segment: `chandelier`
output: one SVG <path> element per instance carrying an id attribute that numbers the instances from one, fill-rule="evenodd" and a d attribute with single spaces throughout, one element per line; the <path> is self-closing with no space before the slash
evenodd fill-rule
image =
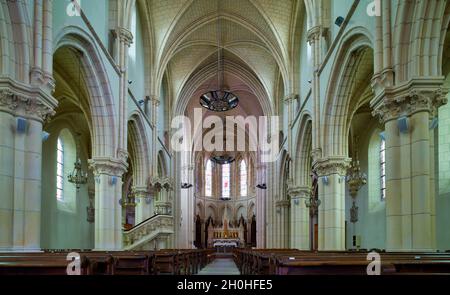
<path id="1" fill-rule="evenodd" d="M 136 207 L 137 203 L 133 192 L 130 191 L 127 195 L 125 199 L 120 199 L 119 202 L 122 207 Z"/>
<path id="2" fill-rule="evenodd" d="M 68 180 L 71 184 L 72 183 L 76 185 L 77 192 L 79 190 L 82 184 L 86 184 L 87 182 L 87 173 L 82 170 L 81 160 L 79 158 L 74 164 L 74 168 L 71 174 L 68 175 Z"/>
<path id="3" fill-rule="evenodd" d="M 367 177 L 365 173 L 361 172 L 360 164 L 358 158 L 358 154 L 359 153 L 355 152 L 355 158 L 352 162 L 350 167 L 346 179 L 348 184 L 350 196 L 352 197 L 352 206 L 350 209 L 350 220 L 353 224 L 358 221 L 358 206 L 356 206 L 356 200 L 357 194 L 360 188 L 367 183 Z"/>
<path id="4" fill-rule="evenodd" d="M 318 178 L 315 172 L 313 170 L 312 175 L 312 184 L 310 192 L 310 196 L 309 199 L 305 200 L 305 205 L 310 211 L 310 216 L 316 216 L 318 213 L 318 209 L 321 203 L 321 201 L 316 197 L 316 193 L 318 186 Z"/>
<path id="5" fill-rule="evenodd" d="M 220 155 L 216 156 L 212 156 L 211 158 L 211 162 L 212 161 L 215 163 L 222 165 L 229 164 L 235 161 L 235 158 L 231 156 L 227 155 Z"/>
<path id="6" fill-rule="evenodd" d="M 212 111 L 217 112 L 222 112 L 230 110 L 234 108 L 238 105 L 239 100 L 237 96 L 230 91 L 224 89 L 224 67 L 223 48 L 221 44 L 222 34 L 221 36 L 220 15 L 220 1 L 218 1 L 218 11 L 217 34 L 218 59 L 217 62 L 218 65 L 217 70 L 217 84 L 218 89 L 211 91 L 206 92 L 200 96 L 200 104 L 205 108 Z"/>

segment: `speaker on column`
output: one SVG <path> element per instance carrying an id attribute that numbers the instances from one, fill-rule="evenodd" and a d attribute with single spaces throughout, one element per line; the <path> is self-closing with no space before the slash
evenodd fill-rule
<path id="1" fill-rule="evenodd" d="M 407 117 L 405 116 L 403 116 L 397 119 L 398 126 L 400 133 L 408 133 L 409 129 L 409 121 Z"/>
<path id="2" fill-rule="evenodd" d="M 42 134 L 42 141 L 46 141 L 49 137 L 50 135 L 51 134 L 45 131 L 43 131 Z"/>
<path id="3" fill-rule="evenodd" d="M 322 178 L 322 182 L 324 185 L 328 185 L 328 176 L 322 176 L 324 177 L 320 177 Z"/>
<path id="4" fill-rule="evenodd" d="M 115 176 L 111 176 L 110 180 L 110 184 L 113 185 L 115 185 L 117 182 L 117 177 Z"/>
<path id="5" fill-rule="evenodd" d="M 16 129 L 17 133 L 22 134 L 26 132 L 27 126 L 27 119 L 21 117 L 17 117 L 19 118 L 16 118 Z"/>
<path id="6" fill-rule="evenodd" d="M 429 129 L 432 130 L 438 127 L 438 118 L 436 117 L 434 117 L 430 123 Z"/>

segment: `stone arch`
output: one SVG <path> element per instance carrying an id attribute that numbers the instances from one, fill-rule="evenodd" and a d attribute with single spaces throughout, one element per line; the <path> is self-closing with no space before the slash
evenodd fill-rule
<path id="1" fill-rule="evenodd" d="M 311 176 L 310 176 L 312 161 L 312 119 L 309 113 L 304 113 L 301 119 L 298 132 L 296 149 L 295 154 L 295 168 L 293 172 L 294 180 L 294 185 L 307 186 L 311 186 Z"/>
<path id="2" fill-rule="evenodd" d="M 198 216 L 196 215 L 200 216 L 200 219 L 204 221 L 206 217 L 205 214 L 205 207 L 202 201 L 198 200 L 200 201 L 197 201 L 196 208 L 197 206 L 196 214 L 194 215 Z"/>
<path id="3" fill-rule="evenodd" d="M 252 201 L 251 201 L 248 206 L 247 211 L 247 220 L 251 220 L 254 214 L 255 216 L 256 214 L 255 210 L 256 206 L 255 203 Z"/>
<path id="4" fill-rule="evenodd" d="M 164 177 L 168 175 L 168 172 L 165 158 L 164 153 L 161 149 L 160 151 L 159 149 L 157 157 L 158 159 L 157 163 L 158 165 L 158 169 L 161 173 L 162 174 L 157 176 Z"/>
<path id="5" fill-rule="evenodd" d="M 322 115 L 324 118 L 322 128 L 323 156 L 347 156 L 348 152 L 347 140 L 349 131 L 349 125 L 354 111 L 356 111 L 363 96 L 367 95 L 367 91 L 371 91 L 370 85 L 363 84 L 373 77 L 373 49 L 370 35 L 365 29 L 357 27 L 348 33 L 343 39 L 333 65 L 329 83 L 328 83 L 324 109 Z M 367 86 L 361 90 L 360 86 Z"/>
<path id="6" fill-rule="evenodd" d="M 132 163 L 134 179 L 134 186 L 139 187 L 145 187 L 148 177 L 148 173 L 150 165 L 149 157 L 150 153 L 148 143 L 149 141 L 145 129 L 141 113 L 135 112 L 130 118 L 128 122 L 128 143 L 130 156 L 130 160 Z"/>
<path id="7" fill-rule="evenodd" d="M 117 131 L 115 119 L 115 102 L 111 90 L 109 78 L 105 68 L 98 49 L 95 44 L 95 42 L 89 34 L 76 27 L 68 26 L 61 31 L 55 41 L 54 52 L 61 48 L 66 47 L 73 48 L 82 53 L 81 63 L 85 81 L 89 95 L 89 105 L 93 129 L 92 131 L 93 157 L 117 156 L 116 151 Z"/>
<path id="8" fill-rule="evenodd" d="M 216 205 L 212 203 L 211 203 L 207 205 L 207 211 L 206 209 L 207 214 L 207 218 L 209 218 L 211 216 L 214 222 L 215 222 L 219 221 L 218 216 L 218 209 Z"/>
<path id="9" fill-rule="evenodd" d="M 443 44 L 442 37 L 443 31 L 448 27 L 448 5 L 446 9 L 446 1 L 433 0 L 431 1 L 399 1 L 398 3 L 396 19 L 394 28 L 398 28 L 394 31 L 394 57 L 396 61 L 394 67 L 397 83 L 402 82 L 414 77 L 427 76 L 437 76 L 441 74 L 441 68 L 442 46 L 436 46 L 436 38 L 440 39 L 440 44 Z"/>
<path id="10" fill-rule="evenodd" d="M 31 58 L 30 47 L 31 49 L 31 33 L 29 32 L 30 22 L 25 2 L 21 1 L 1 1 L 0 4 L 0 60 L 0 72 L 3 75 L 7 75 L 11 78 L 25 83 L 29 83 L 29 73 Z"/>

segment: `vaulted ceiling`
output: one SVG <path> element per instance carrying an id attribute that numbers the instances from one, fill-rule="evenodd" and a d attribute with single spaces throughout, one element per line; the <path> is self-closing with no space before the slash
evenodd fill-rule
<path id="1" fill-rule="evenodd" d="M 292 49 L 295 43 L 299 47 L 299 37 L 304 19 L 303 0 L 178 0 L 154 1 L 138 0 L 139 6 L 144 13 L 145 27 L 149 36 L 147 44 L 151 56 L 152 64 L 150 76 L 154 85 L 161 85 L 162 78 L 167 79 L 167 87 L 174 105 L 181 103 L 187 108 L 197 106 L 199 95 L 207 90 L 214 90 L 217 86 L 218 40 L 223 50 L 225 73 L 224 86 L 240 95 L 239 114 L 252 114 L 265 113 L 272 108 L 274 100 L 283 97 L 287 91 L 293 91 L 291 83 L 299 69 L 292 65 L 297 64 L 298 52 Z"/>

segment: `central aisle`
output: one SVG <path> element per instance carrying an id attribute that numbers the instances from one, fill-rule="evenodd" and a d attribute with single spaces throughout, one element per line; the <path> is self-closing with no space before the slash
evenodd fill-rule
<path id="1" fill-rule="evenodd" d="M 216 258 L 213 262 L 209 264 L 198 273 L 198 275 L 238 275 L 240 274 L 239 270 L 234 262 L 232 258 Z"/>

